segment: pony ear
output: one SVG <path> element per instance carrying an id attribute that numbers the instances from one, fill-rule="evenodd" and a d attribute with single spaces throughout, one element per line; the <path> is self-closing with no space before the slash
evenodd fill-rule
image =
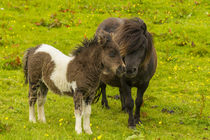
<path id="1" fill-rule="evenodd" d="M 145 35 L 147 31 L 147 27 L 143 20 L 137 17 L 134 18 L 134 19 L 139 22 L 140 27 L 143 31 L 143 32 Z"/>
<path id="2" fill-rule="evenodd" d="M 144 24 L 140 27 L 143 29 L 144 33 L 145 35 L 147 31 L 147 27 L 145 23 L 142 23 Z"/>
<path id="3" fill-rule="evenodd" d="M 97 35 L 97 41 L 99 45 L 100 43 L 100 46 L 104 46 L 107 42 L 109 38 L 107 37 L 110 36 L 108 32 L 101 30 L 100 30 Z"/>

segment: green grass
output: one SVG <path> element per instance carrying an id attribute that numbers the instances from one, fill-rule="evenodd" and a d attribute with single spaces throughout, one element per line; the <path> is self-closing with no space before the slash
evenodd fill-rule
<path id="1" fill-rule="evenodd" d="M 117 0 L 113 1 L 109 0 L 100 1 L 96 0 L 89 1 L 79 0 L 66 1 L 56 0 L 2 0 L 0 3 L 0 140 L 15 139 L 105 139 L 166 139 L 210 139 L 210 133 L 210 47 L 210 4 L 209 0 L 165 0 L 153 1 L 147 0 L 131 1 Z M 47 124 L 38 123 L 34 124 L 28 121 L 28 86 L 24 84 L 23 73 L 21 67 L 24 51 L 28 48 L 42 43 L 46 43 L 54 46 L 66 54 L 72 51 L 76 45 L 81 42 L 84 37 L 92 37 L 97 27 L 102 21 L 109 17 L 139 17 L 145 21 L 148 29 L 153 35 L 158 57 L 158 66 L 157 71 L 150 83 L 144 97 L 144 104 L 141 110 L 141 119 L 144 124 L 140 126 L 135 130 L 131 130 L 127 128 L 128 115 L 121 111 L 120 101 L 108 98 L 111 110 L 102 109 L 100 102 L 96 104 L 92 105 L 91 121 L 93 133 L 92 135 L 83 134 L 78 136 L 74 130 L 75 123 L 73 102 L 72 98 L 66 97 L 60 97 L 49 92 L 45 108 Z M 108 87 L 107 94 L 112 96 L 118 94 L 118 88 Z M 136 89 L 133 89 L 133 97 L 135 97 Z M 172 114 L 168 111 L 174 111 Z"/>

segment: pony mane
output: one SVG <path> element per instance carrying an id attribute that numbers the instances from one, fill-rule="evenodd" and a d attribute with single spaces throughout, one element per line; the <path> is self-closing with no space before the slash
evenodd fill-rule
<path id="1" fill-rule="evenodd" d="M 116 32 L 114 38 L 120 47 L 120 52 L 121 56 L 126 56 L 126 55 L 139 49 L 142 45 L 144 42 L 146 45 L 146 51 L 145 58 L 143 64 L 144 65 L 147 63 L 150 58 L 152 51 L 153 42 L 152 44 L 152 38 L 151 34 L 147 31 L 146 26 L 146 25 L 143 20 L 142 20 L 138 18 L 133 18 L 131 19 L 125 19 L 123 24 L 116 29 Z M 145 36 L 142 36 L 143 35 Z"/>
<path id="2" fill-rule="evenodd" d="M 81 52 L 87 48 L 88 48 L 92 46 L 98 45 L 97 38 L 95 37 L 91 39 L 86 39 L 86 38 L 80 43 L 82 44 L 77 45 L 76 49 L 74 50 L 72 54 L 75 56 L 76 56 L 81 53 Z"/>
<path id="3" fill-rule="evenodd" d="M 152 36 L 149 32 L 145 32 L 147 33 L 145 34 L 147 39 L 146 54 L 144 61 L 142 64 L 145 69 L 146 69 L 146 66 L 149 62 L 152 54 L 153 44 L 153 40 Z"/>

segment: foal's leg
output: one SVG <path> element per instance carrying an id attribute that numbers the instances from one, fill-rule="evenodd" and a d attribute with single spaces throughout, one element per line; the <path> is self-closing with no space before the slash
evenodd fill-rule
<path id="1" fill-rule="evenodd" d="M 135 101 L 136 107 L 134 118 L 135 122 L 135 124 L 137 124 L 141 123 L 140 118 L 140 108 L 143 102 L 143 97 L 144 93 L 148 86 L 149 82 L 148 82 L 146 83 L 145 83 L 139 86 L 137 90 L 137 96 Z"/>
<path id="2" fill-rule="evenodd" d="M 38 99 L 37 108 L 38 116 L 38 120 L 45 123 L 46 122 L 44 109 L 44 105 L 46 100 L 46 96 L 48 91 L 48 89 L 44 83 L 42 82 L 41 81 L 40 86 L 38 93 Z"/>
<path id="3" fill-rule="evenodd" d="M 92 133 L 90 126 L 90 122 L 91 108 L 91 104 L 88 102 L 84 102 L 83 100 L 83 127 L 85 132 L 89 134 L 93 134 Z"/>
<path id="4" fill-rule="evenodd" d="M 109 104 L 108 106 L 108 101 L 106 97 L 106 84 L 103 83 L 99 86 L 101 87 L 102 97 L 102 101 L 101 101 L 103 108 L 104 106 L 108 109 L 110 109 Z"/>
<path id="5" fill-rule="evenodd" d="M 75 115 L 76 121 L 75 126 L 75 130 L 77 133 L 78 134 L 82 133 L 81 120 L 83 113 L 82 115 L 83 111 L 83 96 L 82 92 L 76 91 L 74 95 L 74 99 L 75 111 Z"/>
<path id="6" fill-rule="evenodd" d="M 29 121 L 35 123 L 36 122 L 35 111 L 34 106 L 36 102 L 37 98 L 37 84 L 33 84 L 29 82 L 29 97 L 28 95 L 29 103 Z"/>

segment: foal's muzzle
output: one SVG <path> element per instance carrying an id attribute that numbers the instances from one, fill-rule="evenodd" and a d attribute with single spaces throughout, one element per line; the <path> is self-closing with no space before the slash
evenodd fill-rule
<path id="1" fill-rule="evenodd" d="M 126 70 L 127 69 L 123 66 L 121 64 L 118 68 L 117 67 L 116 74 L 118 77 L 122 77 Z"/>

